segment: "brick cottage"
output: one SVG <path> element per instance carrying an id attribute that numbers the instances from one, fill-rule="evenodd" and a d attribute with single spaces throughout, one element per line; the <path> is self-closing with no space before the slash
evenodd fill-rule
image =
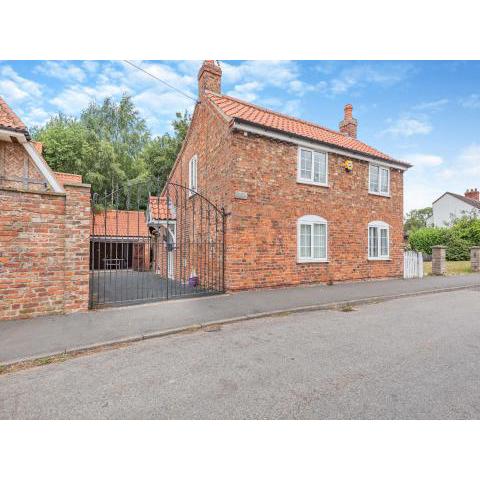
<path id="1" fill-rule="evenodd" d="M 0 96 L 0 320 L 31 317 L 44 314 L 73 312 L 88 309 L 89 269 L 90 196 L 90 186 L 83 184 L 80 175 L 52 172 L 42 156 L 42 146 L 32 141 L 25 125 Z"/>
<path id="2" fill-rule="evenodd" d="M 199 98 L 185 142 L 169 177 L 170 182 L 187 185 L 228 212 L 225 242 L 225 288 L 230 291 L 252 288 L 403 276 L 403 172 L 411 166 L 393 158 L 357 140 L 357 121 L 352 115 L 352 106 L 347 104 L 338 132 L 221 94 L 221 69 L 215 61 L 204 61 L 198 76 Z"/>

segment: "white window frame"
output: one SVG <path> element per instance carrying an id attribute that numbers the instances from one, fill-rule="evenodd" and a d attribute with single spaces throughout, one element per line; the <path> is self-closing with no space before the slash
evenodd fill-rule
<path id="1" fill-rule="evenodd" d="M 368 260 L 390 260 L 390 226 L 386 223 L 382 221 L 373 221 L 368 224 L 367 229 L 367 239 L 368 237 L 367 248 Z M 377 248 L 378 256 L 371 256 L 370 251 L 370 228 L 377 228 Z M 382 256 L 381 246 L 381 230 L 386 230 L 387 234 L 387 254 Z"/>
<path id="2" fill-rule="evenodd" d="M 198 163 L 198 159 L 197 155 L 195 155 L 190 159 L 189 164 L 189 196 L 192 196 L 196 194 L 198 190 L 198 182 L 197 184 L 198 178 L 197 171 Z"/>
<path id="3" fill-rule="evenodd" d="M 328 152 L 320 149 L 315 150 L 303 147 L 298 147 L 297 160 L 297 182 L 312 185 L 328 187 L 328 171 L 329 163 Z M 325 182 L 320 182 L 314 181 L 314 165 L 313 161 L 315 153 L 325 155 L 325 170 L 326 168 Z M 310 178 L 309 179 L 301 177 L 301 150 L 311 152 L 312 156 L 312 166 Z"/>
<path id="4" fill-rule="evenodd" d="M 306 215 L 299 218 L 297 222 L 297 261 L 300 263 L 324 263 L 328 262 L 328 224 L 327 220 L 319 216 L 315 215 Z M 316 224 L 325 225 L 325 256 L 316 258 L 312 256 L 313 254 L 313 245 L 314 225 Z M 311 239 L 310 243 L 311 247 L 311 254 L 308 258 L 301 255 L 301 245 L 300 241 L 301 235 L 301 225 L 311 225 Z"/>
<path id="5" fill-rule="evenodd" d="M 370 194 L 382 196 L 390 196 L 390 168 L 384 165 L 372 163 L 369 164 L 368 186 L 368 190 Z M 374 168 L 378 168 L 378 190 L 371 190 L 371 181 L 372 171 Z M 381 185 L 382 171 L 386 172 L 387 176 L 387 191 L 381 191 Z"/>

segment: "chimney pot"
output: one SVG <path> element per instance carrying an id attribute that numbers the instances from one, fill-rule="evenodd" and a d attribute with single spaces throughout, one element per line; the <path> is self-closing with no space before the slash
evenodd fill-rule
<path id="1" fill-rule="evenodd" d="M 343 134 L 350 137 L 355 138 L 357 137 L 357 120 L 353 117 L 352 113 L 353 107 L 351 104 L 346 104 L 344 108 L 344 119 L 340 122 L 339 127 L 339 131 Z"/>
<path id="2" fill-rule="evenodd" d="M 478 190 L 478 188 L 474 188 L 470 189 L 467 189 L 464 195 L 467 198 L 472 199 L 478 201 L 480 201 L 480 193 Z"/>

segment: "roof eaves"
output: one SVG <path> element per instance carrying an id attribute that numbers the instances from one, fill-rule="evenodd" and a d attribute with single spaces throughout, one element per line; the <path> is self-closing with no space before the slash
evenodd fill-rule
<path id="1" fill-rule="evenodd" d="M 15 133 L 19 133 L 24 135 L 27 140 L 30 141 L 31 139 L 31 137 L 29 132 L 27 129 L 23 129 L 11 127 L 4 125 L 0 124 L 0 130 L 3 130 Z"/>
<path id="2" fill-rule="evenodd" d="M 264 125 L 237 117 L 233 117 L 234 121 L 239 124 L 251 125 L 266 131 L 270 131 L 282 134 L 289 137 L 301 139 L 311 142 L 325 145 L 329 147 L 365 157 L 388 163 L 392 163 L 407 169 L 412 167 L 412 164 L 394 159 L 390 157 L 386 158 L 357 150 L 347 148 L 331 143 L 314 139 L 308 136 L 304 136 L 271 127 L 268 127 Z"/>

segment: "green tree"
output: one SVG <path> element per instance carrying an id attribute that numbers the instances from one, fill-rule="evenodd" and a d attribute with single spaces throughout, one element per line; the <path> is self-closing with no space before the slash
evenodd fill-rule
<path id="1" fill-rule="evenodd" d="M 408 213 L 407 213 L 404 225 L 404 232 L 408 235 L 414 231 L 427 226 L 427 219 L 432 215 L 433 211 L 431 207 L 424 207 L 426 208 L 412 210 Z"/>
<path id="2" fill-rule="evenodd" d="M 166 181 L 176 159 L 179 153 L 188 130 L 191 120 L 191 116 L 186 110 L 183 114 L 178 112 L 174 121 L 172 121 L 173 135 L 166 133 L 160 136 L 155 137 L 143 150 L 142 157 L 148 170 L 149 177 L 154 181 L 158 181 L 161 189 Z"/>

